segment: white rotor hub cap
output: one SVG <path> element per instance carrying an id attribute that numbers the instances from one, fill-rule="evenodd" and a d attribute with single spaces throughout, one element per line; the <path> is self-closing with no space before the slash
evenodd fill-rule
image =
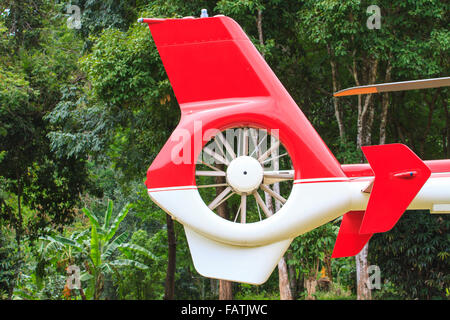
<path id="1" fill-rule="evenodd" d="M 258 160 L 252 157 L 246 156 L 240 156 L 231 161 L 227 169 L 226 174 L 226 178 L 229 185 L 238 193 L 250 193 L 257 189 L 263 181 L 264 171 L 261 165 Z"/>

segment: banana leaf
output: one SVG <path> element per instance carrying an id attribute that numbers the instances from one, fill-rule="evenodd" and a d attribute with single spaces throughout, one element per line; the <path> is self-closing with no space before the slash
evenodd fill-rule
<path id="1" fill-rule="evenodd" d="M 132 206 L 131 204 L 127 204 L 122 210 L 116 217 L 111 225 L 107 231 L 106 234 L 105 238 L 105 242 L 106 242 L 113 238 L 120 224 L 126 216 L 127 215 L 129 210 Z"/>
<path id="2" fill-rule="evenodd" d="M 101 259 L 100 252 L 100 244 L 96 226 L 92 224 L 91 231 L 91 242 L 90 255 L 92 262 L 96 268 L 100 265 L 100 257 Z"/>

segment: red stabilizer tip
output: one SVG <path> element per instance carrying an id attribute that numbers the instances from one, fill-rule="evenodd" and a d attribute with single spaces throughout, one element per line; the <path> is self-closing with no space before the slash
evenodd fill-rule
<path id="1" fill-rule="evenodd" d="M 361 251 L 365 245 L 369 240 L 373 234 L 360 234 L 359 231 L 364 215 L 364 211 L 350 211 L 344 215 L 341 224 L 339 231 L 332 254 L 332 258 L 337 258 L 353 256 L 357 255 Z"/>

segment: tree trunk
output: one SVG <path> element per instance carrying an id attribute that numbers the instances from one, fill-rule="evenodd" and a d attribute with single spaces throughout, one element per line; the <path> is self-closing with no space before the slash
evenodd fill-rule
<path id="1" fill-rule="evenodd" d="M 380 133 L 379 144 L 381 145 L 385 144 L 386 140 L 386 136 L 387 118 L 389 106 L 389 93 L 383 93 L 382 96 L 382 109 L 380 123 Z M 387 83 L 391 81 L 391 76 L 392 66 L 390 62 L 390 60 L 388 60 L 388 64 L 386 69 L 386 73 L 384 82 Z"/>
<path id="2" fill-rule="evenodd" d="M 233 298 L 232 282 L 231 281 L 223 280 L 219 280 L 219 300 L 232 300 Z"/>
<path id="3" fill-rule="evenodd" d="M 428 106 L 429 110 L 428 109 L 427 125 L 421 141 L 419 145 L 419 156 L 423 158 L 425 155 L 425 149 L 426 141 L 430 131 L 432 124 L 433 119 L 433 115 L 435 108 L 436 102 L 440 94 L 440 88 L 438 88 L 430 101 L 426 100 L 425 96 L 427 95 L 423 94 L 423 101 L 425 101 Z"/>
<path id="4" fill-rule="evenodd" d="M 174 228 L 174 223 L 170 215 L 166 214 L 166 219 L 168 238 L 168 262 L 166 275 L 165 286 L 165 291 L 163 299 L 166 300 L 174 300 L 175 282 L 176 260 L 176 240 Z"/>
<path id="5" fill-rule="evenodd" d="M 104 287 L 104 279 L 103 275 L 100 271 L 95 268 L 98 268 L 94 266 L 94 267 L 96 270 L 94 272 L 95 285 L 94 290 L 94 295 L 93 299 L 95 300 L 99 300 L 103 291 Z"/>
<path id="6" fill-rule="evenodd" d="M 315 300 L 314 293 L 315 295 L 316 291 L 317 281 L 315 277 L 309 277 L 305 279 L 305 286 L 307 293 L 306 300 Z"/>
<path id="7" fill-rule="evenodd" d="M 364 96 L 364 103 L 361 95 L 358 95 L 357 145 L 358 149 L 365 145 L 371 144 L 371 133 L 374 117 L 374 112 L 375 110 L 372 98 L 372 93 Z M 357 298 L 360 300 L 366 300 L 371 299 L 371 292 L 367 286 L 368 276 L 368 264 L 367 260 L 368 250 L 368 242 L 360 253 L 355 256 L 356 261 L 357 283 Z M 368 84 L 374 84 L 377 78 L 378 64 L 378 60 L 374 59 L 368 68 Z M 361 85 L 360 84 L 355 56 L 353 58 L 352 73 L 357 86 Z"/>
<path id="8" fill-rule="evenodd" d="M 325 267 L 325 271 L 326 277 L 328 277 L 331 282 L 333 278 L 332 273 L 332 257 L 331 259 L 332 252 L 328 252 L 328 250 L 325 254 L 324 261 Z"/>
<path id="9" fill-rule="evenodd" d="M 446 117 L 446 147 L 444 151 L 445 151 L 444 153 L 446 154 L 446 158 L 450 157 L 450 119 L 448 110 L 448 106 L 446 103 L 444 108 Z"/>
<path id="10" fill-rule="evenodd" d="M 356 262 L 357 284 L 357 300 L 371 300 L 371 291 L 368 286 L 369 277 L 368 272 L 368 264 L 367 260 L 368 250 L 368 242 L 361 251 L 356 257 Z"/>
<path id="11" fill-rule="evenodd" d="M 233 298 L 232 282 L 225 280 L 219 280 L 219 300 L 232 300 Z M 227 203 L 225 200 L 222 204 L 217 207 L 217 214 L 221 217 L 225 219 L 229 220 L 229 215 Z M 216 177 L 216 184 L 222 184 L 226 182 L 225 177 Z M 216 196 L 218 196 L 226 187 L 216 187 Z M 217 164 L 217 169 L 224 170 L 224 164 Z"/>
<path id="12" fill-rule="evenodd" d="M 279 284 L 280 296 L 280 300 L 292 300 L 292 295 L 289 282 L 288 270 L 286 262 L 282 256 L 278 264 Z M 271 195 L 264 191 L 265 201 L 268 208 L 272 215 L 277 211 L 281 209 L 281 203 L 275 200 L 275 211 Z M 279 170 L 279 165 L 278 150 L 274 150 L 272 154 L 273 159 L 272 162 L 273 170 Z M 280 194 L 280 188 L 279 183 L 274 183 L 273 188 L 274 192 Z M 275 137 L 271 136 L 271 144 L 273 145 L 276 141 Z"/>
<path id="13" fill-rule="evenodd" d="M 283 256 L 279 261 L 278 266 L 279 280 L 280 300 L 293 300 L 293 299 L 290 287 L 287 265 L 285 260 Z"/>
<path id="14" fill-rule="evenodd" d="M 19 173 L 16 173 L 17 179 L 17 204 L 18 216 L 16 220 L 16 225 L 15 229 L 17 246 L 19 254 L 21 251 L 21 241 L 23 234 L 23 220 L 21 202 L 21 198 L 23 190 Z"/>
<path id="15" fill-rule="evenodd" d="M 298 290 L 298 279 L 296 273 L 296 271 L 294 265 L 290 264 L 287 264 L 288 268 L 289 284 L 290 290 L 291 288 L 291 293 L 292 299 L 296 299 Z M 293 259 L 292 252 L 288 250 L 287 255 L 288 260 L 292 260 Z"/>
<path id="16" fill-rule="evenodd" d="M 343 114 L 342 109 L 339 102 L 339 98 L 333 96 L 333 102 L 335 114 L 336 119 L 338 124 L 340 140 L 344 142 L 346 138 L 345 135 L 345 129 L 343 119 Z M 335 59 L 334 58 L 334 51 L 331 45 L 327 44 L 327 49 L 330 60 L 331 71 L 332 75 L 332 82 L 333 92 L 339 91 L 340 87 L 338 83 L 338 71 Z"/>
<path id="17" fill-rule="evenodd" d="M 259 42 L 261 46 L 264 46 L 264 42 L 262 26 L 262 10 L 260 9 L 258 9 L 257 14 L 257 26 Z M 261 54 L 264 58 L 264 52 L 261 52 Z"/>

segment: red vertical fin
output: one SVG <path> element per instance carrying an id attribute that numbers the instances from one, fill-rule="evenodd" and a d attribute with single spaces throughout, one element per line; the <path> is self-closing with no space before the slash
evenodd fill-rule
<path id="1" fill-rule="evenodd" d="M 142 22 L 147 22 L 178 101 L 182 109 L 185 103 L 233 98 L 269 96 L 269 87 L 273 86 L 274 76 L 249 39 L 237 23 L 228 17 L 220 17 L 193 19 L 143 19 Z"/>
<path id="2" fill-rule="evenodd" d="M 431 172 L 424 162 L 406 146 L 402 144 L 391 144 L 384 145 L 361 147 L 375 174 L 375 179 L 366 211 L 361 226 L 360 233 L 369 234 L 389 231 L 394 226 L 430 176 Z"/>

